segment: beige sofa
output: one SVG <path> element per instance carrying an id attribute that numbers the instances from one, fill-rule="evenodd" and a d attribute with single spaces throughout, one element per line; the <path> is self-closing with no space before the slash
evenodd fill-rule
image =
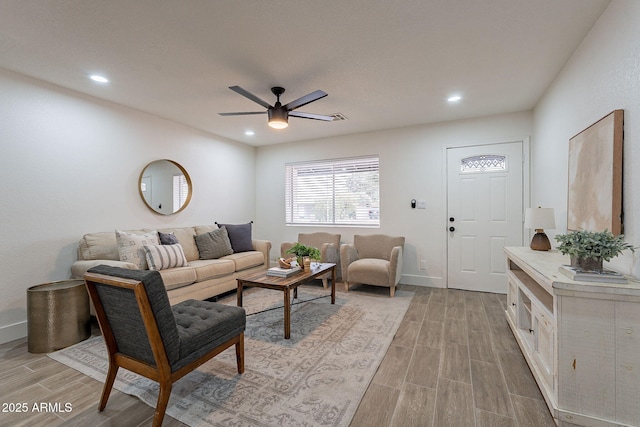
<path id="1" fill-rule="evenodd" d="M 216 230 L 217 225 L 150 230 L 127 230 L 133 234 L 144 234 L 153 231 L 175 234 L 184 252 L 188 266 L 172 268 L 160 271 L 172 305 L 190 299 L 203 300 L 237 288 L 236 278 L 240 275 L 268 268 L 271 242 L 264 240 L 252 240 L 253 251 L 235 253 L 216 259 L 201 260 L 194 236 Z M 84 273 L 94 266 L 102 264 L 137 270 L 137 265 L 129 262 L 120 261 L 115 231 L 85 234 L 78 244 L 78 260 L 71 267 L 73 278 L 83 278 Z"/>

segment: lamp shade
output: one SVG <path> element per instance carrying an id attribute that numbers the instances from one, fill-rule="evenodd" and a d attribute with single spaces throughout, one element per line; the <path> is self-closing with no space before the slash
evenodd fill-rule
<path id="1" fill-rule="evenodd" d="M 539 207 L 537 208 L 527 208 L 525 212 L 525 216 L 524 227 L 532 229 L 555 229 L 555 223 L 554 208 L 543 208 Z"/>
<path id="2" fill-rule="evenodd" d="M 270 108 L 268 111 L 268 115 L 269 119 L 268 123 L 270 127 L 277 129 L 283 129 L 288 127 L 288 111 L 283 108 Z"/>

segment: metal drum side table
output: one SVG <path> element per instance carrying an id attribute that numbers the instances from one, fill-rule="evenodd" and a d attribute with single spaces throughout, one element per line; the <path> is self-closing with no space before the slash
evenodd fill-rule
<path id="1" fill-rule="evenodd" d="M 86 339 L 91 335 L 89 299 L 83 280 L 66 280 L 38 285 L 28 288 L 27 293 L 28 335 L 28 352 L 33 353 L 42 353 L 56 351 Z"/>

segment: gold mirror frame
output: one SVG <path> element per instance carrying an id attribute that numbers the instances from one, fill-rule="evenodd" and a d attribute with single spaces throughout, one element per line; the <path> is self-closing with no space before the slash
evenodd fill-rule
<path id="1" fill-rule="evenodd" d="M 143 168 L 138 181 L 138 188 L 140 196 L 147 207 L 154 212 L 161 215 L 170 215 L 183 211 L 188 205 L 192 196 L 192 184 L 190 176 L 184 168 L 177 162 L 167 159 L 161 159 L 149 163 Z M 188 189 L 186 197 L 181 205 L 177 210 L 173 211 L 173 177 L 178 175 L 178 170 L 185 179 Z M 158 187 L 165 190 L 161 192 L 160 200 L 154 199 L 153 189 Z M 161 207 L 164 203 L 169 209 Z M 166 191 L 167 188 L 171 189 L 170 193 Z M 158 171 L 155 169 L 166 169 L 162 171 Z M 170 194 L 170 197 L 166 195 Z"/>

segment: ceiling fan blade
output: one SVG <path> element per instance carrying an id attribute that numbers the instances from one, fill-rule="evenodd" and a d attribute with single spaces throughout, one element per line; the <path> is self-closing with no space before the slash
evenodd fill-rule
<path id="1" fill-rule="evenodd" d="M 293 110 L 327 96 L 328 95 L 325 91 L 317 90 L 316 91 L 295 100 L 290 102 L 283 107 L 288 110 Z"/>
<path id="2" fill-rule="evenodd" d="M 222 116 L 232 116 L 251 115 L 266 114 L 267 112 L 265 111 L 261 111 L 263 112 L 236 112 L 218 113 L 218 114 Z"/>
<path id="3" fill-rule="evenodd" d="M 331 116 L 317 114 L 292 111 L 288 113 L 289 117 L 294 117 L 310 119 L 326 121 L 333 121 L 334 118 Z"/>
<path id="4" fill-rule="evenodd" d="M 270 104 L 258 97 L 238 86 L 232 86 L 228 88 L 239 94 L 261 105 L 266 108 L 270 108 L 271 106 Z"/>

